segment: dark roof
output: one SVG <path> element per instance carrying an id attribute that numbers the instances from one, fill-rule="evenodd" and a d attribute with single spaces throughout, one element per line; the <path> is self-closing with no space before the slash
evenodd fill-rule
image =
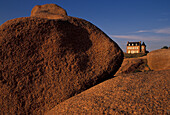
<path id="1" fill-rule="evenodd" d="M 143 41 L 142 45 L 146 46 L 144 42 Z"/>
<path id="2" fill-rule="evenodd" d="M 137 46 L 141 45 L 141 42 L 128 42 L 127 45 L 128 46 Z M 132 45 L 132 44 L 133 44 L 134 45 Z"/>

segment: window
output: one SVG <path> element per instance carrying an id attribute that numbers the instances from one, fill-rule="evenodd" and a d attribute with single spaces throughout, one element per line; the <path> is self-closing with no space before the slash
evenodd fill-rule
<path id="1" fill-rule="evenodd" d="M 133 47 L 129 47 L 126 49 L 133 49 Z"/>
<path id="2" fill-rule="evenodd" d="M 135 47 L 135 49 L 138 49 L 138 47 Z"/>
<path id="3" fill-rule="evenodd" d="M 131 53 L 140 53 L 137 51 L 133 51 L 132 49 Z M 130 52 L 129 50 L 128 53 Z"/>

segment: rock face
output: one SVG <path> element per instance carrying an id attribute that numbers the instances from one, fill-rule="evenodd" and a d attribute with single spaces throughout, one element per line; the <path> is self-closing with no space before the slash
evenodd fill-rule
<path id="1" fill-rule="evenodd" d="M 82 19 L 66 16 L 67 17 L 57 20 L 51 20 L 43 18 L 29 17 L 14 19 L 6 22 L 0 26 L 0 48 L 1 46 L 0 55 L 0 93 L 0 109 L 2 114 L 41 114 L 55 106 L 59 103 L 104 80 L 107 79 L 117 71 L 121 64 L 123 59 L 123 55 L 122 51 L 116 43 L 110 39 L 110 38 L 94 25 Z"/>
<path id="2" fill-rule="evenodd" d="M 31 17 L 38 17 L 52 19 L 56 19 L 63 18 L 67 16 L 67 12 L 62 8 L 61 7 L 56 5 L 57 4 L 46 4 L 44 5 L 37 5 L 32 9 L 31 13 Z"/>
<path id="3" fill-rule="evenodd" d="M 126 58 L 124 59 L 122 64 L 118 71 L 117 70 L 116 75 L 121 74 L 126 74 L 131 73 L 142 72 L 150 70 L 150 69 L 147 64 L 147 57 L 145 56 L 141 57 L 135 58 Z"/>
<path id="4" fill-rule="evenodd" d="M 130 115 L 140 115 L 146 113 L 144 114 L 151 115 L 149 114 L 156 115 L 169 115 L 170 113 L 170 107 L 169 94 L 170 84 L 169 86 L 170 78 L 170 70 L 165 70 L 161 71 L 157 71 L 143 72 L 132 74 L 124 74 L 108 80 L 89 89 L 59 104 L 54 108 L 45 114 L 48 115 L 68 115 L 81 114 L 110 115 Z"/>
<path id="5" fill-rule="evenodd" d="M 150 52 L 147 56 L 148 64 L 151 69 L 154 70 L 161 70 L 170 69 L 170 49 L 159 49 L 161 50 L 157 50 Z"/>

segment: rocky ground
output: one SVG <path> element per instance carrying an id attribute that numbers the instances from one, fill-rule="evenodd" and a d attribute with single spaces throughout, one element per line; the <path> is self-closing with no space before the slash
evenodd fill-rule
<path id="1" fill-rule="evenodd" d="M 170 86 L 170 70 L 163 70 L 161 71 L 157 71 L 143 72 L 127 74 L 122 74 L 97 85 L 83 92 L 82 93 L 71 98 L 58 105 L 50 111 L 46 113 L 46 115 L 59 114 L 114 114 L 156 114 L 170 114 L 170 103 L 169 98 L 170 90 L 169 92 Z"/>

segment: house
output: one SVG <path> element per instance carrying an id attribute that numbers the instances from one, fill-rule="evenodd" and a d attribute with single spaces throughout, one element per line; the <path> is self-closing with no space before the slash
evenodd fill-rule
<path id="1" fill-rule="evenodd" d="M 132 53 L 130 54 L 139 53 L 146 53 L 146 46 L 144 42 L 141 44 L 141 41 L 137 42 L 129 42 L 128 40 L 127 45 L 127 53 Z"/>

